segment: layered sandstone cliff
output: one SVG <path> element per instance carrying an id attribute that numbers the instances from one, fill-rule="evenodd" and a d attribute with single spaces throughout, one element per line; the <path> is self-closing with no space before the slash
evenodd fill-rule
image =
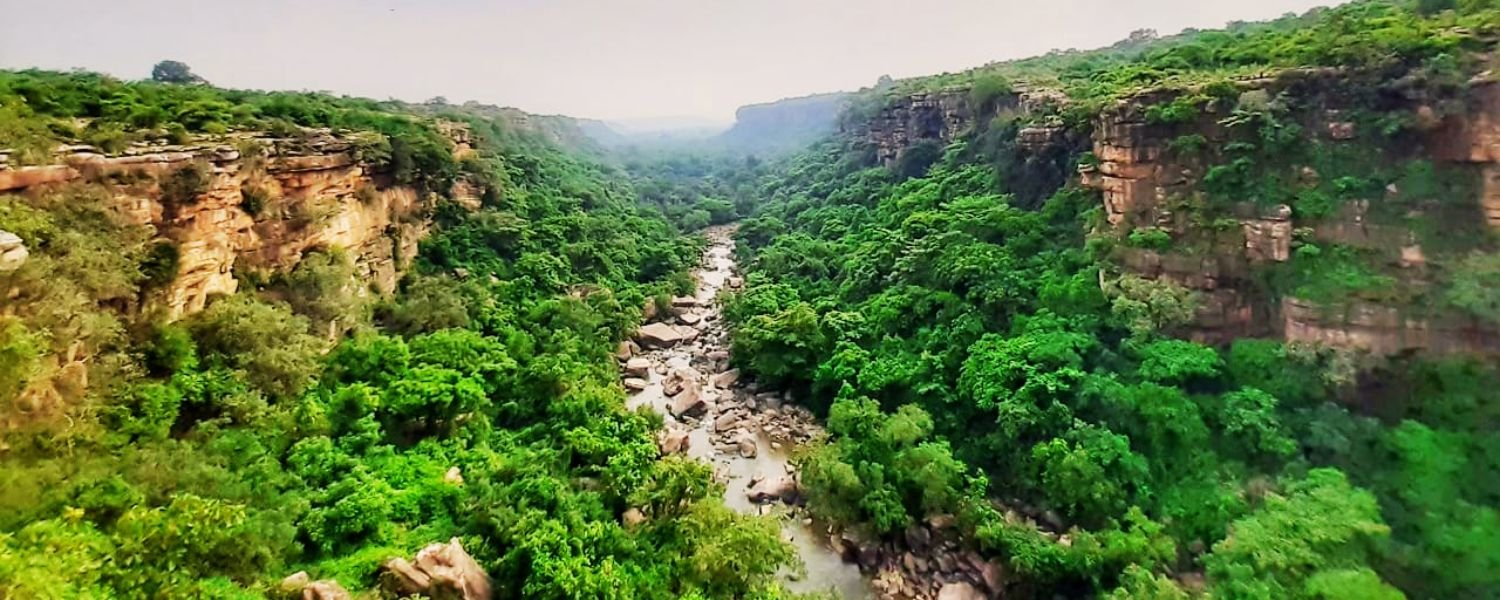
<path id="1" fill-rule="evenodd" d="M 1500 84 L 1475 80 L 1465 92 L 1461 108 L 1439 117 L 1430 105 L 1431 97 L 1391 97 L 1385 112 L 1414 123 L 1418 132 L 1386 142 L 1355 123 L 1342 74 L 1335 71 L 1293 71 L 1274 78 L 1241 83 L 1242 94 L 1258 94 L 1298 107 L 1294 114 L 1304 144 L 1322 144 L 1332 156 L 1347 154 L 1339 145 L 1372 144 L 1371 159 L 1394 165 L 1433 164 L 1449 179 L 1474 180 L 1474 186 L 1457 186 L 1473 197 L 1413 197 L 1396 182 L 1364 197 L 1345 201 L 1329 215 L 1298 215 L 1285 204 L 1268 204 L 1261 198 L 1243 198 L 1226 217 L 1205 223 L 1204 171 L 1227 160 L 1217 151 L 1236 140 L 1226 126 L 1236 103 L 1223 100 L 1206 102 L 1200 115 L 1185 123 L 1152 123 L 1146 108 L 1173 100 L 1171 93 L 1148 94 L 1125 100 L 1098 115 L 1093 132 L 1095 164 L 1081 168 L 1081 183 L 1100 191 L 1108 223 L 1121 238 L 1148 227 L 1167 233 L 1175 243 L 1163 251 L 1127 247 L 1116 253 L 1122 271 L 1181 285 L 1198 293 L 1198 314 L 1187 333 L 1205 341 L 1223 342 L 1242 336 L 1267 336 L 1382 354 L 1416 351 L 1500 353 L 1500 328 L 1434 304 L 1434 270 L 1429 256 L 1435 236 L 1420 229 L 1446 229 L 1458 237 L 1466 224 L 1487 219 L 1491 228 L 1500 228 L 1500 175 Z M 1265 283 L 1278 264 L 1292 260 L 1296 246 L 1303 244 L 1357 249 L 1375 272 L 1394 283 L 1382 298 L 1301 299 L 1295 290 L 1273 290 Z M 1320 177 L 1332 177 L 1308 165 L 1291 165 L 1282 173 L 1292 189 L 1312 189 Z M 1450 257 L 1478 248 L 1483 238 L 1466 241 L 1441 239 Z M 1208 151 L 1189 154 L 1172 145 L 1190 135 Z M 1378 164 L 1340 174 L 1363 176 L 1380 169 Z"/>
<path id="2" fill-rule="evenodd" d="M 360 158 L 357 140 L 323 131 L 310 131 L 295 139 L 239 134 L 182 146 L 137 146 L 118 156 L 106 156 L 89 147 L 65 148 L 53 165 L 8 168 L 0 161 L 0 193 L 30 193 L 52 186 L 87 184 L 107 186 L 114 199 L 114 208 L 129 221 L 148 226 L 177 249 L 177 277 L 150 299 L 173 318 L 201 310 L 212 295 L 235 293 L 240 284 L 236 274 L 269 274 L 291 270 L 309 251 L 343 249 L 353 258 L 360 278 L 376 291 L 391 292 L 427 230 L 432 196 L 412 185 L 400 184 L 380 166 Z M 455 156 L 472 152 L 467 128 L 450 123 L 443 128 L 454 143 Z M 460 196 L 472 193 L 473 187 L 460 184 L 452 192 Z"/>
<path id="3" fill-rule="evenodd" d="M 1190 92 L 1148 91 L 1104 108 L 1087 128 L 1071 128 L 1038 117 L 1046 103 L 1067 102 L 1054 92 L 1035 91 L 1005 95 L 980 111 L 965 88 L 957 88 L 889 98 L 872 116 L 845 124 L 843 134 L 872 148 L 877 162 L 893 167 L 909 149 L 924 143 L 948 144 L 978 133 L 993 133 L 992 120 L 1005 114 L 1027 124 L 1014 131 L 1013 156 L 997 157 L 1014 165 L 1033 165 L 1040 157 L 1079 156 L 1073 141 L 1084 138 L 1093 156 L 1082 161 L 1076 182 L 1099 192 L 1107 227 L 1096 233 L 1120 240 L 1113 258 L 1118 272 L 1176 284 L 1196 292 L 1197 314 L 1182 334 L 1216 344 L 1250 335 L 1389 354 L 1418 349 L 1447 353 L 1499 354 L 1500 328 L 1433 301 L 1450 262 L 1489 243 L 1472 232 L 1478 222 L 1500 232 L 1500 84 L 1478 78 L 1457 92 L 1382 81 L 1372 95 L 1370 82 L 1334 69 L 1295 70 L 1237 83 L 1236 97 L 1204 97 L 1189 119 L 1154 119 L 1151 111 Z M 1433 164 L 1446 186 L 1442 192 L 1418 192 L 1394 183 L 1355 199 L 1344 199 L 1328 214 L 1300 214 L 1282 197 L 1209 198 L 1204 176 L 1235 158 L 1226 152 L 1246 134 L 1233 125 L 1248 104 L 1262 105 L 1273 99 L 1303 144 L 1316 144 L 1334 157 L 1368 154 L 1371 164 L 1341 165 L 1342 171 L 1320 172 L 1317 164 L 1289 165 L 1280 173 L 1257 172 L 1289 190 L 1311 189 L 1341 176 L 1374 178 L 1378 169 Z M 1355 249 L 1370 271 L 1393 282 L 1384 293 L 1330 298 L 1299 297 L 1299 287 L 1286 284 L 1300 246 Z M 1371 114 L 1407 124 L 1409 131 L 1390 138 L 1374 130 Z M 1039 173 L 1013 167 L 1006 187 L 1015 192 Z M 1162 245 L 1130 243 L 1144 233 L 1166 240 Z M 1055 182 L 1045 182 L 1041 193 L 1057 188 Z"/>

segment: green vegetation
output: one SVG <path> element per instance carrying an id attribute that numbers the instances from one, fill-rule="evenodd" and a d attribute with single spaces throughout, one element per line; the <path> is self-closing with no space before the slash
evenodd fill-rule
<path id="1" fill-rule="evenodd" d="M 1500 579 L 1483 574 L 1500 556 L 1481 542 L 1495 533 L 1497 463 L 1487 451 L 1500 443 L 1481 389 L 1500 378 L 1494 365 L 1467 358 L 1394 358 L 1375 371 L 1359 372 L 1353 355 L 1246 338 L 1218 348 L 1168 337 L 1193 318 L 1199 299 L 1179 285 L 1118 271 L 1118 245 L 1199 257 L 1213 250 L 1214 232 L 1241 233 L 1235 212 L 1289 203 L 1300 223 L 1331 222 L 1348 209 L 1364 210 L 1371 230 L 1314 245 L 1310 232 L 1295 232 L 1293 258 L 1263 271 L 1266 292 L 1335 306 L 1354 300 L 1414 306 L 1436 297 L 1478 318 L 1491 318 L 1492 241 L 1473 225 L 1474 174 L 1415 159 L 1378 109 L 1350 112 L 1359 141 L 1309 141 L 1305 110 L 1290 97 L 1238 94 L 1230 105 L 1216 92 L 1204 97 L 1172 96 L 1144 116 L 1158 127 L 1176 128 L 1208 115 L 1222 121 L 1230 139 L 1217 149 L 1185 127 L 1173 149 L 1204 165 L 1201 194 L 1172 205 L 1178 228 L 1136 227 L 1118 239 L 1084 232 L 1106 230 L 1094 192 L 1054 186 L 1038 200 L 1034 177 L 1013 178 L 1019 148 L 990 138 L 995 126 L 923 158 L 928 164 L 871 169 L 858 143 L 833 140 L 784 164 L 761 188 L 764 199 L 738 233 L 749 285 L 725 309 L 734 328 L 735 361 L 761 381 L 791 389 L 827 418 L 831 439 L 802 458 L 810 510 L 831 522 L 899 539 L 904 528 L 937 514 L 956 514 L 971 545 L 1006 562 L 1014 594 L 1045 596 L 1285 598 L 1486 597 L 1500 593 Z M 1432 288 L 1409 285 L 1395 274 L 1396 257 L 1380 248 L 1378 227 L 1411 227 L 1445 277 Z M 1307 30 L 1251 29 L 1267 35 L 1314 39 L 1330 28 L 1318 15 Z M 1360 2 L 1329 13 L 1365 16 L 1403 9 Z M 1385 30 L 1420 30 L 1433 25 L 1404 17 Z M 1317 172 L 1299 181 L 1296 164 Z M 1143 57 L 1159 46 L 1143 41 Z"/>
<path id="2" fill-rule="evenodd" d="M 23 239 L 33 254 L 18 271 L 0 275 L 9 296 L 0 329 L 0 596 L 104 598 L 277 598 L 276 581 L 299 569 L 357 590 L 374 589 L 382 561 L 455 536 L 491 575 L 499 597 L 782 598 L 774 573 L 796 561 L 772 522 L 740 515 L 724 506 L 708 465 L 659 458 L 654 438 L 661 420 L 648 412 L 626 412 L 612 353 L 638 322 L 645 298 L 682 290 L 699 248 L 651 208 L 637 208 L 637 190 L 615 171 L 572 155 L 503 122 L 461 112 L 448 118 L 469 121 L 480 154 L 459 164 L 429 118 L 388 111 L 369 101 L 112 80 L 91 74 L 0 73 L 7 127 L 33 132 L 45 143 L 75 140 L 62 124 L 78 119 L 117 124 L 133 138 L 176 127 L 201 134 L 280 123 L 348 128 L 368 138 L 360 153 L 387 161 L 399 182 L 434 185 L 462 170 L 485 186 L 483 207 L 470 212 L 435 195 L 434 227 L 396 295 L 376 299 L 355 278 L 350 257 L 337 248 L 311 253 L 295 268 L 170 324 L 148 310 L 150 291 L 176 277 L 177 248 L 115 213 L 106 183 L 82 184 L 32 196 L 0 196 L 0 223 Z M 164 175 L 168 204 L 189 205 L 204 190 L 205 172 L 192 166 Z M 733 206 L 703 200 L 709 220 L 733 219 Z M 640 508 L 645 522 L 627 525 L 621 515 Z M 263 208 L 270 199 L 260 191 L 245 198 Z"/>

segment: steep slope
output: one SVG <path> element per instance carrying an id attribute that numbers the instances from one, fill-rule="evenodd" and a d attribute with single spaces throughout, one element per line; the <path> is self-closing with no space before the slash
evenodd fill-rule
<path id="1" fill-rule="evenodd" d="M 1276 21 L 1155 40 L 1143 35 L 1102 51 L 1055 54 L 949 76 L 904 81 L 856 96 L 841 121 L 842 135 L 784 164 L 763 184 L 763 203 L 739 230 L 748 288 L 729 302 L 735 363 L 762 383 L 785 388 L 827 416 L 830 443 L 807 456 L 801 474 L 810 510 L 861 543 L 857 555 L 884 598 L 929 598 L 960 582 L 1013 597 L 1489 597 L 1500 589 L 1486 540 L 1494 534 L 1500 465 L 1484 453 L 1500 444 L 1489 387 L 1496 385 L 1496 239 L 1492 224 L 1493 66 L 1500 7 L 1482 1 L 1425 13 L 1403 3 L 1360 2 Z M 975 561 L 924 560 L 955 540 Z"/>
<path id="2" fill-rule="evenodd" d="M 0 210 L 4 270 L 0 279 L 0 597 L 349 598 L 350 593 L 451 597 L 778 597 L 776 572 L 796 562 L 773 523 L 727 509 L 708 466 L 662 457 L 655 440 L 660 420 L 625 408 L 612 353 L 639 322 L 647 298 L 688 293 L 699 243 L 637 205 L 629 182 L 547 131 L 520 126 L 514 117 L 445 107 L 441 121 L 401 106 L 356 99 L 111 80 L 86 73 L 0 73 L 0 126 L 10 142 Z"/>

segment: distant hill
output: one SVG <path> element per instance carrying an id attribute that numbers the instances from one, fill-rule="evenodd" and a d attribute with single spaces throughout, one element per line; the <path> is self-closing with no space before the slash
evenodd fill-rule
<path id="1" fill-rule="evenodd" d="M 735 125 L 716 138 L 717 142 L 733 150 L 747 152 L 769 152 L 793 150 L 819 139 L 835 130 L 838 116 L 850 95 L 844 92 L 833 92 L 786 99 L 744 106 L 737 111 Z"/>

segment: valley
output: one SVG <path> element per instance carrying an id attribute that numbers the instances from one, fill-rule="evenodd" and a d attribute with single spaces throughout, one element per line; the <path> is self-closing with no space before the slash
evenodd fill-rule
<path id="1" fill-rule="evenodd" d="M 86 71 L 0 70 L 0 598 L 203 598 L 311 600 L 547 598 L 976 600 L 981 598 L 1236 599 L 1492 598 L 1500 593 L 1500 6 L 1490 0 L 1358 0 L 1272 19 L 1164 35 L 1141 29 L 1117 43 L 743 106 L 733 127 L 711 138 L 632 143 L 604 122 L 437 97 L 423 103 L 216 87 L 173 60 L 138 82 Z"/>

